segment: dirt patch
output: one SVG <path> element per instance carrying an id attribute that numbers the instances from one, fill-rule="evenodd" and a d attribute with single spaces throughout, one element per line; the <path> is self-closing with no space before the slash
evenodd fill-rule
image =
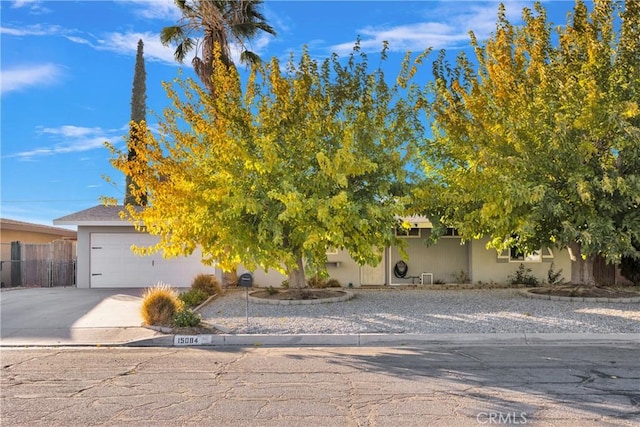
<path id="1" fill-rule="evenodd" d="M 564 285 L 566 286 L 562 286 L 549 288 L 540 288 L 532 289 L 528 292 L 536 294 L 555 296 L 574 297 L 603 298 L 631 298 L 640 296 L 640 292 L 626 288 L 612 288 L 608 287 Z"/>
<path id="2" fill-rule="evenodd" d="M 301 291 L 293 290 L 279 290 L 274 293 L 266 290 L 262 290 L 251 293 L 252 297 L 271 300 L 312 300 L 333 298 L 345 296 L 345 292 L 340 290 L 318 289 L 306 289 Z"/>

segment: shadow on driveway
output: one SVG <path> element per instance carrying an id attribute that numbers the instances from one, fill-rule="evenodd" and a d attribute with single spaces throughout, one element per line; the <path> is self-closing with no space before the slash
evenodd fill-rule
<path id="1" fill-rule="evenodd" d="M 70 288 L 34 288 L 6 291 L 0 293 L 1 332 L 0 341 L 3 345 L 104 344 L 126 342 L 139 337 L 144 338 L 156 335 L 154 331 L 142 328 L 142 319 L 140 311 L 142 289 L 80 289 Z"/>

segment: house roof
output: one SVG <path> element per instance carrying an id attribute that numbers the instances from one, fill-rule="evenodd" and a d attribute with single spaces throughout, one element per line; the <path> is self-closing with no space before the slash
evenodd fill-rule
<path id="1" fill-rule="evenodd" d="M 433 228 L 433 225 L 427 217 L 415 215 L 413 216 L 401 217 L 400 219 L 410 224 L 412 228 Z"/>
<path id="2" fill-rule="evenodd" d="M 121 212 L 127 213 L 123 205 L 112 206 L 98 205 L 93 207 L 58 218 L 53 221 L 54 224 L 59 225 L 97 226 L 120 226 L 133 225 L 125 219 L 120 218 Z"/>
<path id="3" fill-rule="evenodd" d="M 120 215 L 121 211 L 126 213 L 124 206 L 120 205 L 112 206 L 98 205 L 54 220 L 53 223 L 57 225 L 99 226 L 115 226 L 132 225 L 126 219 L 122 219 Z M 420 216 L 401 217 L 401 219 L 409 223 L 415 228 L 432 228 L 433 226 L 427 217 Z"/>
<path id="4" fill-rule="evenodd" d="M 63 228 L 31 223 L 9 219 L 4 218 L 0 218 L 0 229 L 5 230 L 19 231 L 39 233 L 48 235 L 57 236 L 64 238 L 74 239 L 78 236 L 76 231 Z"/>

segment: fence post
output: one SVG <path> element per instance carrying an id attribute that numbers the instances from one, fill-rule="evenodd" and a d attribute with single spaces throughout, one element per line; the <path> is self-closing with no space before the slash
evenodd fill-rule
<path id="1" fill-rule="evenodd" d="M 21 249 L 21 243 L 18 241 L 12 241 L 11 244 L 11 286 L 22 286 L 22 280 Z"/>

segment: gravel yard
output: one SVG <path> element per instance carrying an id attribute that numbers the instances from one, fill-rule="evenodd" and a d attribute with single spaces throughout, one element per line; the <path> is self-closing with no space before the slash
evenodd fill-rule
<path id="1" fill-rule="evenodd" d="M 241 290 L 230 291 L 201 310 L 203 320 L 223 327 L 233 334 L 340 334 L 385 333 L 426 334 L 452 333 L 640 333 L 640 303 L 601 303 L 556 301 L 529 299 L 519 295 L 514 289 L 445 291 L 392 289 L 388 290 L 353 290 L 355 297 L 345 302 L 310 305 L 269 305 L 249 303 L 249 322 L 247 326 L 245 292 Z"/>

